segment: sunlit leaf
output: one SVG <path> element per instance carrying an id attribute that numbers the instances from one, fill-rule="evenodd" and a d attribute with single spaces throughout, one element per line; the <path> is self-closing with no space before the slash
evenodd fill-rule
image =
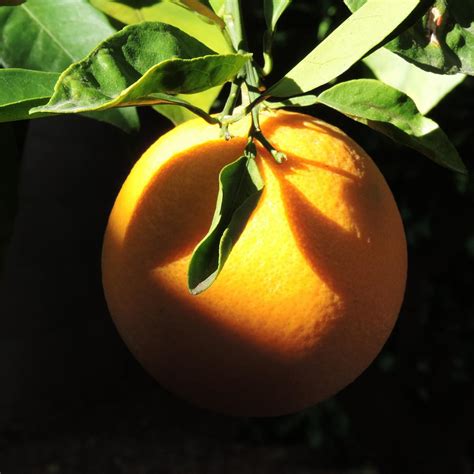
<path id="1" fill-rule="evenodd" d="M 224 36 L 222 20 L 216 16 L 217 23 L 208 17 L 213 11 L 208 11 L 206 16 L 190 8 L 189 1 L 175 2 L 168 0 L 157 0 L 153 2 L 131 2 L 124 0 L 90 0 L 93 5 L 111 17 L 127 25 L 148 21 L 155 21 L 169 24 L 178 28 L 201 42 L 214 51 L 223 54 L 233 52 L 231 47 Z M 206 7 L 202 4 L 199 12 L 206 12 Z M 195 1 L 192 5 L 199 2 Z"/>
<path id="2" fill-rule="evenodd" d="M 462 73 L 474 76 L 474 0 L 436 0 L 430 7 L 424 17 L 388 44 L 387 48 L 419 66 L 429 71 L 448 74 Z M 344 0 L 353 12 L 363 5 L 367 0 Z"/>
<path id="3" fill-rule="evenodd" d="M 394 29 L 408 17 L 418 4 L 420 0 L 399 0 L 395 2 L 389 2 L 385 0 L 370 0 L 352 15 L 324 40 L 283 78 L 268 90 L 269 95 L 280 97 L 287 97 L 308 92 L 327 83 L 341 74 L 387 38 Z"/>
<path id="4" fill-rule="evenodd" d="M 46 106 L 35 108 L 35 112 L 74 113 L 131 105 L 149 105 L 160 103 L 152 94 L 190 94 L 203 91 L 221 84 L 233 78 L 249 58 L 249 55 L 237 54 L 218 55 L 209 50 L 206 46 L 171 25 L 154 22 L 145 22 L 125 28 L 101 44 L 88 56 L 83 60 L 74 64 L 62 74 L 55 88 L 54 95 Z"/>
<path id="5" fill-rule="evenodd" d="M 403 59 L 385 48 L 381 48 L 363 60 L 373 72 L 376 77 L 387 84 L 403 92 L 413 99 L 419 111 L 423 114 L 427 113 L 440 102 L 440 100 L 450 92 L 466 78 L 464 74 L 444 75 L 432 73 L 419 68 Z"/>
<path id="6" fill-rule="evenodd" d="M 183 0 L 174 2 L 167 0 L 157 0 L 153 2 L 132 2 L 125 0 L 91 0 L 92 4 L 110 16 L 126 24 L 132 24 L 144 21 L 157 21 L 169 24 L 178 28 L 201 42 L 214 51 L 224 54 L 233 52 L 223 32 L 223 21 L 207 6 L 197 0 Z M 179 97 L 207 112 L 208 112 L 213 104 L 222 87 L 217 87 L 210 90 L 188 96 Z M 166 105 L 154 107 L 157 111 L 168 118 L 176 125 L 195 117 L 193 113 L 182 107 Z"/>
<path id="7" fill-rule="evenodd" d="M 320 94 L 318 98 L 319 102 L 337 110 L 356 120 L 365 124 L 397 141 L 418 151 L 441 165 L 460 172 L 466 172 L 465 167 L 455 148 L 444 133 L 435 122 L 419 113 L 414 102 L 405 94 L 379 81 L 372 79 L 361 79 L 346 82 L 336 85 Z"/>

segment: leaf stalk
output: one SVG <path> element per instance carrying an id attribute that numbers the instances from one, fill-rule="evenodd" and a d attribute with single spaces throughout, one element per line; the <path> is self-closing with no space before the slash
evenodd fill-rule
<path id="1" fill-rule="evenodd" d="M 230 93 L 221 116 L 223 133 L 226 139 L 231 138 L 228 129 L 228 124 L 239 120 L 249 113 L 252 115 L 252 125 L 249 136 L 253 142 L 254 138 L 261 143 L 270 153 L 275 160 L 279 163 L 283 162 L 286 158 L 285 154 L 276 150 L 265 137 L 261 129 L 259 118 L 260 103 L 268 97 L 260 92 L 260 76 L 256 66 L 252 60 L 245 64 L 243 73 L 244 81 L 239 85 L 235 82 L 232 84 Z M 240 54 L 248 51 L 247 41 L 242 21 L 241 4 L 240 0 L 226 0 L 225 5 L 224 20 L 226 24 L 233 46 Z M 235 107 L 237 88 L 241 89 L 243 99 L 248 98 L 248 103 L 244 104 L 244 108 L 239 114 L 235 115 L 232 113 Z M 246 86 L 245 94 L 241 87 Z M 272 67 L 267 64 L 267 69 Z"/>

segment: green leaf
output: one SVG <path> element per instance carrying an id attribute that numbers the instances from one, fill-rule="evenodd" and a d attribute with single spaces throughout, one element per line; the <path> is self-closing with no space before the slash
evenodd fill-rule
<path id="1" fill-rule="evenodd" d="M 162 94 L 171 95 L 166 99 L 171 101 L 174 94 L 190 94 L 203 91 L 221 84 L 233 78 L 249 58 L 249 55 L 237 54 L 218 55 L 209 50 L 206 46 L 171 25 L 154 22 L 146 22 L 128 26 L 99 45 L 91 54 L 81 61 L 70 66 L 61 76 L 55 88 L 54 95 L 46 106 L 37 108 L 34 112 L 73 113 L 134 105 L 150 105 L 159 103 L 163 98 Z M 152 94 L 161 94 L 158 99 Z"/>
<path id="2" fill-rule="evenodd" d="M 292 0 L 264 0 L 264 12 L 267 28 L 270 32 L 274 32 L 276 28 L 276 24 L 283 13 L 291 3 Z"/>
<path id="3" fill-rule="evenodd" d="M 262 178 L 254 159 L 245 155 L 234 162 L 224 167 L 221 171 L 219 179 L 219 192 L 214 217 L 209 232 L 197 246 L 192 256 L 188 271 L 188 286 L 191 293 L 197 295 L 210 287 L 219 274 L 233 247 L 237 241 L 253 211 L 256 207 L 264 186 Z"/>
<path id="4" fill-rule="evenodd" d="M 28 0 L 28 2 L 16 7 L 0 7 L 0 29 L 1 33 L 0 50 L 0 63 L 9 68 L 19 68 L 50 72 L 61 72 L 71 64 L 88 54 L 98 43 L 114 33 L 114 29 L 110 25 L 105 16 L 92 7 L 86 0 Z M 94 114 L 94 118 L 111 123 L 127 131 L 135 130 L 139 127 L 138 116 L 134 109 L 127 110 L 115 110 L 106 114 Z"/>
<path id="5" fill-rule="evenodd" d="M 396 1 L 378 0 L 368 0 L 370 1 L 354 13 L 323 41 L 285 76 L 267 91 L 269 95 L 280 97 L 287 97 L 304 93 L 323 85 L 337 77 L 347 70 L 370 51 L 385 40 L 398 25 L 403 22 L 418 5 L 421 0 L 400 0 Z"/>
<path id="6" fill-rule="evenodd" d="M 53 93 L 55 84 L 59 77 L 59 73 L 19 69 L 10 68 L 12 69 L 0 69 L 0 122 L 9 122 L 34 118 L 41 118 L 52 114 L 48 113 L 39 113 L 34 115 L 30 115 L 31 109 L 47 103 Z M 101 112 L 93 112 L 82 114 L 88 117 L 100 121 L 111 123 L 125 131 L 130 132 L 137 129 L 139 125 L 137 119 L 136 111 L 133 109 L 126 109 L 124 110 L 109 110 Z"/>
<path id="7" fill-rule="evenodd" d="M 380 48 L 369 56 L 363 60 L 370 68 L 378 79 L 408 95 L 415 103 L 419 111 L 424 115 L 426 114 L 438 104 L 442 98 L 450 92 L 464 80 L 466 76 L 462 74 L 446 75 L 435 74 L 419 68 L 403 59 L 385 48 Z"/>
<path id="8" fill-rule="evenodd" d="M 412 26 L 387 44 L 387 48 L 420 67 L 429 71 L 446 74 L 464 73 L 470 75 L 474 75 L 474 0 L 436 0 L 424 16 Z M 367 0 L 344 0 L 352 12 L 356 10 Z"/>
<path id="9" fill-rule="evenodd" d="M 28 0 L 28 2 L 16 8 L 0 8 L 0 30 L 2 34 L 2 40 L 0 44 L 0 61 L 6 67 L 11 67 L 40 70 L 54 72 L 61 72 L 72 63 L 87 55 L 99 42 L 115 32 L 102 14 L 96 10 L 85 0 Z"/>
<path id="10" fill-rule="evenodd" d="M 60 74 L 55 73 L 18 69 L 0 69 L 0 122 L 5 122 L 19 120 L 29 119 L 29 110 L 33 107 L 41 105 L 46 103 L 52 95 L 55 84 Z"/>
<path id="11" fill-rule="evenodd" d="M 208 7 L 197 0 L 183 0 L 178 4 L 164 0 L 149 1 L 111 0 L 90 0 L 94 6 L 110 16 L 126 24 L 132 24 L 144 21 L 157 21 L 175 26 L 204 44 L 214 51 L 223 54 L 231 53 L 233 50 L 226 38 L 223 31 L 224 22 Z M 185 95 L 178 97 L 208 113 L 222 88 L 221 86 L 192 95 Z M 195 117 L 193 113 L 187 109 L 179 106 L 167 105 L 163 106 L 159 105 L 153 108 L 169 119 L 176 125 Z"/>
<path id="12" fill-rule="evenodd" d="M 466 169 L 456 150 L 444 133 L 435 122 L 419 113 L 414 102 L 405 94 L 379 81 L 372 79 L 361 79 L 341 83 L 325 91 L 319 95 L 319 102 L 343 113 L 353 119 L 363 123 L 395 140 L 416 150 L 428 157 L 437 163 L 456 171 L 465 173 Z"/>
<path id="13" fill-rule="evenodd" d="M 193 37 L 214 51 L 223 54 L 234 52 L 224 36 L 222 20 L 198 1 L 184 0 L 178 3 L 168 0 L 142 1 L 131 2 L 127 0 L 91 0 L 91 4 L 113 18 L 125 24 L 131 25 L 145 21 L 154 21 L 168 24 L 176 27 Z"/>
<path id="14" fill-rule="evenodd" d="M 17 6 L 23 3 L 25 3 L 26 0 L 0 0 L 0 6 Z"/>

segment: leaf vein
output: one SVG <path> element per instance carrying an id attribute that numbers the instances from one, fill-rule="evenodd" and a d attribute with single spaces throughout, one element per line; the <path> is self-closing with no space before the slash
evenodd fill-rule
<path id="1" fill-rule="evenodd" d="M 21 7 L 43 30 L 72 61 L 76 60 L 75 59 L 69 51 L 67 50 L 47 27 L 47 26 L 43 24 L 39 18 L 24 4 L 22 4 Z"/>

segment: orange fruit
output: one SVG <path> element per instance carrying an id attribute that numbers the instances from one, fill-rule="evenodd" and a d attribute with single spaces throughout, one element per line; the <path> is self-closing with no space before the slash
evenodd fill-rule
<path id="1" fill-rule="evenodd" d="M 119 193 L 110 217 L 103 246 L 103 283 L 110 312 L 123 339 L 139 361 L 165 388 L 198 405 L 222 413 L 251 416 L 278 415 L 297 411 L 331 396 L 355 379 L 375 358 L 394 326 L 404 294 L 407 264 L 405 235 L 398 209 L 384 178 L 369 156 L 340 130 L 308 115 L 282 111 L 261 113 L 262 130 L 271 143 L 289 158 L 278 165 L 264 149 L 258 148 L 257 164 L 266 183 L 263 194 L 216 282 L 204 293 L 192 297 L 187 288 L 187 269 L 192 252 L 209 228 L 215 207 L 220 169 L 243 154 L 249 122 L 239 122 L 232 131 L 234 138 L 226 143 L 219 135 L 219 128 L 198 120 L 188 121 L 162 136 L 136 164 Z"/>

